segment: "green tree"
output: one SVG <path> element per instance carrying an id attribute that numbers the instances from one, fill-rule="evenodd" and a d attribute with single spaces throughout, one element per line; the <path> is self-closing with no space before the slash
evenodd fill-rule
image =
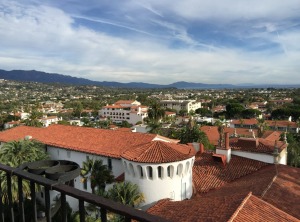
<path id="1" fill-rule="evenodd" d="M 256 117 L 260 115 L 262 113 L 258 110 L 254 109 L 246 109 L 244 110 L 243 110 L 241 114 L 242 118 L 247 119 L 255 118 Z"/>
<path id="2" fill-rule="evenodd" d="M 148 110 L 148 118 L 150 122 L 154 122 L 156 123 L 160 121 L 165 115 L 165 110 L 161 107 L 160 103 L 156 100 L 154 100 L 151 104 Z"/>
<path id="3" fill-rule="evenodd" d="M 226 111 L 227 117 L 228 119 L 233 118 L 240 118 L 242 114 L 242 111 L 245 110 L 244 106 L 238 103 L 229 103 L 226 107 Z"/>
<path id="4" fill-rule="evenodd" d="M 4 144 L 0 150 L 0 162 L 3 164 L 8 165 L 12 167 L 17 167 L 25 163 L 31 162 L 48 159 L 49 157 L 44 148 L 44 144 L 34 140 L 25 139 L 25 140 L 16 141 L 12 141 Z M 1 186 L 3 194 L 3 201 L 7 203 L 7 180 L 5 175 L 3 172 L 0 174 L 1 182 Z M 17 178 L 12 176 L 12 193 L 13 201 L 18 201 L 18 191 Z M 30 189 L 29 182 L 23 179 L 23 190 L 24 198 L 29 197 L 30 193 Z"/>
<path id="5" fill-rule="evenodd" d="M 114 184 L 112 188 L 108 190 L 108 198 L 121 203 L 125 205 L 128 205 L 132 207 L 138 207 L 141 203 L 145 202 L 144 195 L 140 192 L 138 187 L 137 185 L 130 182 L 120 182 L 122 183 L 118 183 Z"/>
<path id="6" fill-rule="evenodd" d="M 180 130 L 180 131 L 177 135 L 180 137 L 177 139 L 180 139 L 180 143 L 185 144 L 194 142 L 198 142 L 203 144 L 205 148 L 209 149 L 213 149 L 213 147 L 210 143 L 207 136 L 204 132 L 200 130 L 198 125 L 192 120 L 190 119 L 188 124 Z"/>
<path id="7" fill-rule="evenodd" d="M 195 110 L 196 113 L 201 115 L 202 116 L 212 116 L 212 114 L 211 110 L 210 110 L 206 108 L 199 108 Z"/>
<path id="8" fill-rule="evenodd" d="M 30 118 L 25 119 L 24 122 L 25 125 L 28 126 L 42 127 L 43 125 L 40 121 L 39 119 L 42 118 L 43 114 L 36 109 L 33 109 L 30 114 L 29 117 Z"/>
<path id="9" fill-rule="evenodd" d="M 263 135 L 269 128 L 268 124 L 266 123 L 264 118 L 260 118 L 262 119 L 257 119 L 258 136 L 258 137 L 262 137 Z"/>
<path id="10" fill-rule="evenodd" d="M 99 194 L 104 193 L 106 185 L 111 183 L 114 182 L 114 177 L 110 169 L 108 169 L 107 165 L 103 164 L 102 160 L 97 160 L 89 159 L 84 162 L 83 161 L 83 166 L 80 173 L 83 178 L 82 182 L 85 182 L 86 180 L 90 180 L 91 187 L 92 191 L 92 193 L 96 194 L 97 193 Z"/>

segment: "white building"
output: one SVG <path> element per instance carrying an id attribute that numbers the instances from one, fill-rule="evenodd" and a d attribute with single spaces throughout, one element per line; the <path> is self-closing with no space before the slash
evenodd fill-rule
<path id="1" fill-rule="evenodd" d="M 99 117 L 102 118 L 107 118 L 109 117 L 113 122 L 120 123 L 123 121 L 127 121 L 131 124 L 135 124 L 138 122 L 142 122 L 144 118 L 148 116 L 147 110 L 148 112 L 148 107 L 146 106 L 142 106 L 140 102 L 136 101 L 125 100 L 121 100 L 111 105 L 104 106 L 99 112 Z"/>
<path id="2" fill-rule="evenodd" d="M 163 108 L 167 108 L 174 109 L 178 112 L 181 110 L 187 110 L 187 112 L 194 111 L 199 108 L 201 108 L 201 102 L 197 102 L 196 100 L 161 100 L 160 103 Z"/>
<path id="3" fill-rule="evenodd" d="M 122 154 L 122 160 L 125 171 L 125 180 L 137 184 L 145 197 L 145 201 L 144 206 L 148 207 L 160 199 L 169 198 L 176 201 L 183 200 L 191 197 L 193 192 L 192 185 L 192 169 L 196 152 L 193 146 L 163 142 L 161 141 L 153 141 L 153 142 L 129 149 Z"/>
<path id="4" fill-rule="evenodd" d="M 82 163 L 88 159 L 101 159 L 108 167 L 116 178 L 125 173 L 124 172 L 124 167 L 121 158 L 121 154 L 125 151 L 134 147 L 138 148 L 140 146 L 151 143 L 153 141 L 161 141 L 173 143 L 177 143 L 178 140 L 169 139 L 155 134 L 135 133 L 126 131 L 110 130 L 90 128 L 74 126 L 55 125 L 51 125 L 46 128 L 40 128 L 24 126 L 17 127 L 4 131 L 0 133 L 0 140 L 1 144 L 12 140 L 18 140 L 23 139 L 27 136 L 31 136 L 31 139 L 34 139 L 46 144 L 46 150 L 49 154 L 52 160 L 64 160 L 76 162 L 82 168 Z M 74 180 L 74 187 L 86 191 L 91 192 L 89 181 L 85 184 L 81 182 L 80 177 L 79 177 Z M 71 207 L 77 207 L 78 203 L 70 198 L 68 201 Z"/>
<path id="5" fill-rule="evenodd" d="M 260 138 L 235 138 L 231 140 L 229 138 L 229 134 L 228 131 L 225 135 L 225 143 L 222 147 L 218 146 L 216 148 L 216 154 L 223 155 L 226 157 L 226 163 L 230 162 L 231 156 L 232 155 L 243 157 L 250 159 L 257 160 L 263 162 L 272 164 L 277 163 L 287 165 L 287 150 L 288 144 L 283 141 L 272 141 Z"/>

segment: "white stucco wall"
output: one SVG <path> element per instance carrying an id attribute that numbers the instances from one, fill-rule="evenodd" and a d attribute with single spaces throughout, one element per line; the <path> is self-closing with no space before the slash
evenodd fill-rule
<path id="1" fill-rule="evenodd" d="M 228 150 L 224 149 L 218 149 L 217 147 L 216 152 L 216 154 L 225 155 L 226 157 L 226 162 L 229 163 L 230 161 L 232 152 L 231 149 L 226 149 Z"/>
<path id="2" fill-rule="evenodd" d="M 264 162 L 267 163 L 274 163 L 274 156 L 270 154 L 259 153 L 255 153 L 243 151 L 236 151 L 232 150 L 232 154 L 234 155 L 243 157 Z"/>
<path id="3" fill-rule="evenodd" d="M 186 160 L 170 163 L 152 164 L 138 163 L 122 159 L 125 171 L 125 180 L 133 183 L 138 185 L 141 191 L 145 197 L 145 203 L 143 203 L 143 206 L 151 205 L 161 199 L 165 198 L 169 198 L 177 201 L 192 197 L 192 168 L 194 161 L 194 157 L 193 157 Z M 149 168 L 152 168 L 152 178 L 150 172 Z M 161 174 L 159 175 L 158 168 L 160 167 Z M 141 171 L 143 172 L 141 175 Z"/>
<path id="4" fill-rule="evenodd" d="M 48 146 L 47 149 L 47 153 L 49 153 L 50 157 L 50 159 L 55 160 L 66 160 L 76 162 L 81 167 L 82 167 L 82 163 L 87 160 L 87 158 L 91 159 L 95 159 L 102 160 L 104 164 L 108 165 L 108 157 L 90 154 L 66 149 Z M 124 169 L 122 164 L 121 159 L 117 159 L 111 158 L 112 169 L 111 169 L 114 176 L 116 177 L 123 173 Z M 88 179 L 87 184 L 87 189 L 84 189 L 84 185 L 81 181 L 81 177 L 79 175 L 78 177 L 74 179 L 74 186 L 75 188 L 89 192 L 92 192 L 90 186 L 90 182 Z M 73 209 L 78 209 L 78 200 L 75 199 L 70 197 L 66 197 L 68 202 L 72 208 Z M 57 193 L 58 192 L 51 192 L 51 199 L 53 199 Z M 107 185 L 106 189 L 107 189 L 111 186 Z"/>

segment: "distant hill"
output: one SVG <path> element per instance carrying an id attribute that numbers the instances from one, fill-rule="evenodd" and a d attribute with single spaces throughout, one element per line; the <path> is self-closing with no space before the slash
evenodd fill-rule
<path id="1" fill-rule="evenodd" d="M 57 83 L 79 85 L 95 85 L 108 87 L 125 88 L 167 88 L 190 89 L 210 89 L 233 88 L 259 88 L 272 87 L 279 88 L 294 87 L 299 88 L 300 84 L 296 85 L 274 85 L 270 84 L 266 85 L 257 85 L 251 84 L 245 85 L 219 84 L 211 84 L 197 83 L 187 82 L 181 81 L 166 85 L 154 84 L 139 82 L 122 83 L 118 82 L 98 81 L 94 81 L 83 78 L 72 77 L 72 76 L 53 73 L 48 73 L 40 71 L 32 70 L 28 71 L 22 70 L 16 70 L 8 71 L 0 69 L 0 79 L 3 79 L 19 81 L 27 81 L 45 83 Z"/>

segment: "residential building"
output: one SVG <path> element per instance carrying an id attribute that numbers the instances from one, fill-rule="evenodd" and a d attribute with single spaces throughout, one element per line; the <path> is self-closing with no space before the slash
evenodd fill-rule
<path id="1" fill-rule="evenodd" d="M 99 109 L 99 117 L 102 118 L 110 118 L 110 120 L 116 123 L 121 123 L 122 121 L 126 121 L 130 123 L 131 124 L 135 124 L 138 122 L 143 122 L 143 119 L 147 117 L 148 115 L 147 110 L 148 112 L 148 107 L 146 106 L 142 106 L 140 102 L 136 101 L 124 100 L 120 100 L 113 104 L 104 106 L 100 111 Z"/>
<path id="2" fill-rule="evenodd" d="M 199 108 L 201 108 L 201 102 L 197 102 L 196 100 L 161 100 L 160 103 L 163 108 L 175 109 L 178 113 L 181 110 L 187 110 L 187 112 L 194 111 Z"/>

